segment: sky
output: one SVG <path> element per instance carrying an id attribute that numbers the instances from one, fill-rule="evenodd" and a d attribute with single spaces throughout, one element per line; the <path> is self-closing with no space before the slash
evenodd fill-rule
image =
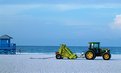
<path id="1" fill-rule="evenodd" d="M 121 0 L 59 0 L 10 0 L 0 0 L 0 35 L 8 34 L 14 38 L 13 41 L 14 42 L 18 45 L 26 45 L 45 46 L 47 45 L 52 46 L 58 46 L 63 43 L 64 43 L 71 46 L 87 46 L 88 42 L 93 42 L 91 41 L 100 42 L 102 46 L 121 46 Z"/>

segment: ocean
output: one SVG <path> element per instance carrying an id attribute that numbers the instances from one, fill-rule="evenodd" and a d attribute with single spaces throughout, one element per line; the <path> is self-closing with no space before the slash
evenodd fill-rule
<path id="1" fill-rule="evenodd" d="M 46 53 L 44 54 L 54 53 L 58 51 L 59 47 L 60 46 L 17 46 L 17 52 L 20 53 Z M 79 53 L 86 52 L 88 49 L 88 47 L 84 46 L 86 47 L 80 46 L 69 46 L 67 47 L 71 49 L 70 50 L 74 53 Z M 103 47 L 101 48 L 106 48 L 110 49 L 112 55 L 113 54 L 121 54 L 121 47 Z"/>

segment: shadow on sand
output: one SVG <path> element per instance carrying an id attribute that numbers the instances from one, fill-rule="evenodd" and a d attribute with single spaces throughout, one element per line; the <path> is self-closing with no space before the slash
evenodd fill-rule
<path id="1" fill-rule="evenodd" d="M 44 59 L 42 60 L 48 59 L 61 60 L 69 60 L 67 61 L 76 60 L 82 60 L 82 61 L 87 59 L 83 58 L 71 59 L 63 58 L 65 59 L 57 59 L 54 57 L 37 57 L 39 58 L 32 57 L 28 58 L 31 59 Z M 112 58 L 109 60 L 103 60 L 103 58 L 97 58 L 93 60 L 86 60 L 89 61 L 121 61 L 121 58 L 117 59 L 116 58 Z"/>

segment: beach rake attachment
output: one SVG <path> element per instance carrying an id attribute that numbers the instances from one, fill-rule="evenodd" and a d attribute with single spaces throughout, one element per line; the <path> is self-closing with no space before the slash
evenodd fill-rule
<path id="1" fill-rule="evenodd" d="M 66 48 L 66 44 L 62 44 L 59 49 L 59 51 L 55 53 L 56 55 L 56 59 L 61 59 L 65 58 L 72 59 L 76 59 L 77 57 L 77 55 L 72 52 L 67 46 Z"/>

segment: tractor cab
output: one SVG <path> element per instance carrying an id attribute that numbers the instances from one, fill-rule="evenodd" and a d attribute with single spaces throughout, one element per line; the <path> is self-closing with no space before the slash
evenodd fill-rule
<path id="1" fill-rule="evenodd" d="M 100 46 L 100 42 L 89 42 L 89 49 L 95 51 L 96 54 L 100 55 L 100 50 L 101 52 Z"/>
<path id="2" fill-rule="evenodd" d="M 100 48 L 100 42 L 89 42 L 89 49 L 95 49 L 93 48 L 98 49 Z"/>

